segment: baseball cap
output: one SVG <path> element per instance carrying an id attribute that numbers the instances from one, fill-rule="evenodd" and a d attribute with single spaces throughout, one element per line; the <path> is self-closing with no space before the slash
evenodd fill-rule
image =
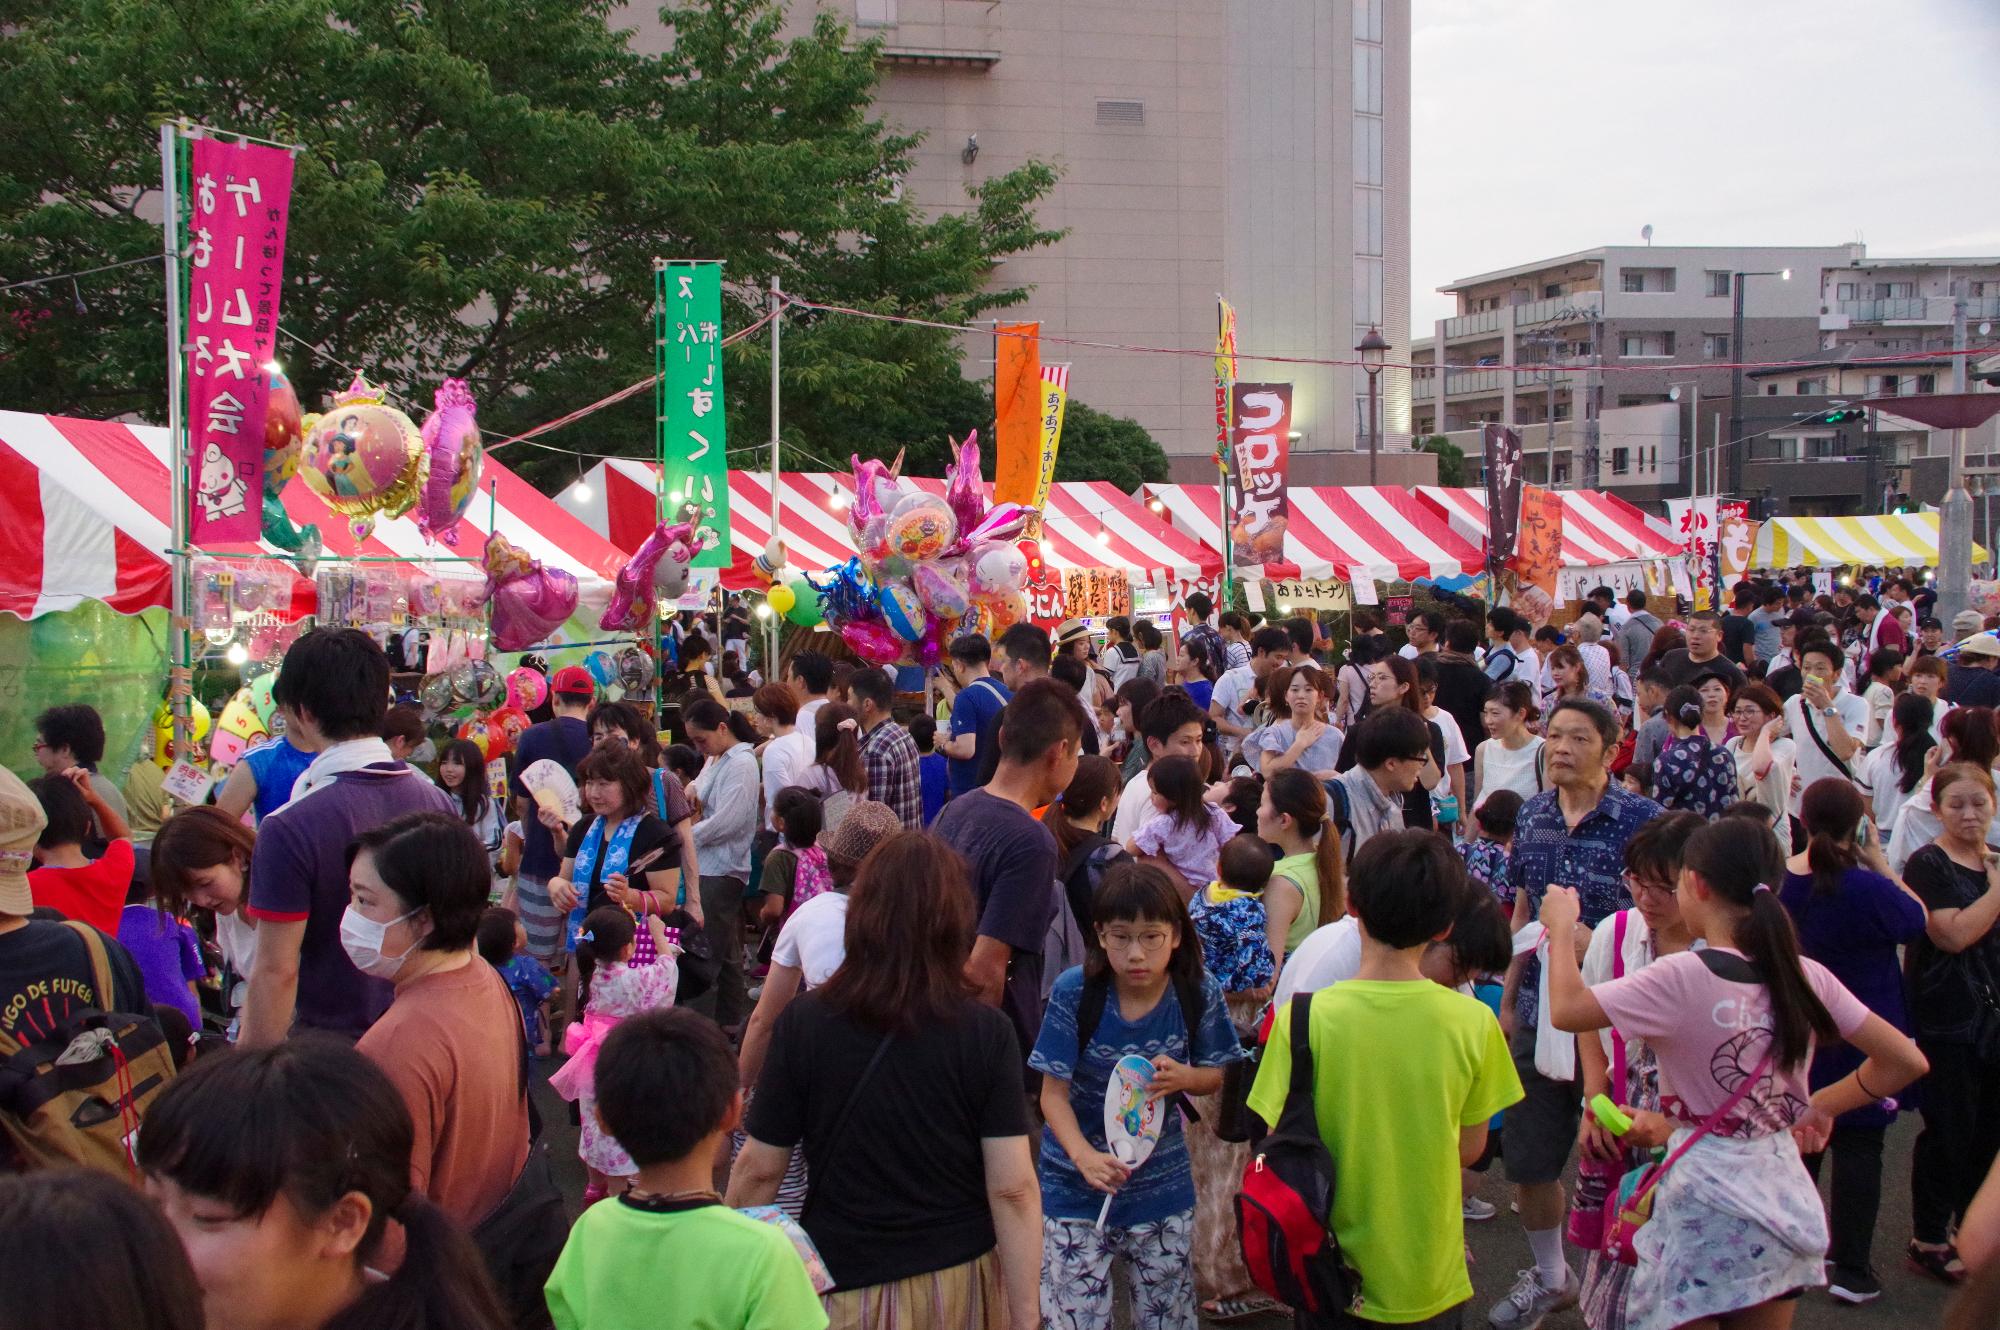
<path id="1" fill-rule="evenodd" d="M 28 916 L 34 908 L 27 873 L 32 864 L 32 852 L 46 823 L 46 816 L 38 799 L 22 780 L 4 767 L 0 767 L 0 914 Z"/>
<path id="2" fill-rule="evenodd" d="M 596 689 L 595 680 L 588 670 L 581 666 L 572 665 L 556 670 L 551 682 L 552 691 L 559 695 L 575 697 L 594 697 Z"/>
<path id="3" fill-rule="evenodd" d="M 1957 654 L 1961 656 L 1969 655 L 1994 658 L 2000 658 L 2000 639 L 1988 633 L 1982 632 L 1963 640 L 1957 647 Z"/>
<path id="4" fill-rule="evenodd" d="M 1976 610 L 1966 609 L 1955 614 L 1952 621 L 1952 630 L 1955 636 L 1964 636 L 1982 632 L 1985 625 L 1984 617 Z"/>
<path id="5" fill-rule="evenodd" d="M 860 800 L 855 802 L 825 839 L 822 847 L 828 859 L 856 865 L 885 838 L 903 829 L 900 817 L 884 803 L 873 800 Z"/>

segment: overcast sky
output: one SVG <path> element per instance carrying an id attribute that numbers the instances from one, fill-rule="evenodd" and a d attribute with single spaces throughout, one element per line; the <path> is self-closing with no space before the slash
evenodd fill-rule
<path id="1" fill-rule="evenodd" d="M 1637 244 L 1646 223 L 1659 244 L 1834 244 L 1861 239 L 1871 256 L 2000 255 L 2000 3 L 1991 0 L 1737 0 L 1413 0 L 1412 316 L 1419 336 L 1456 307 L 1434 288 L 1457 278 L 1604 244 Z"/>

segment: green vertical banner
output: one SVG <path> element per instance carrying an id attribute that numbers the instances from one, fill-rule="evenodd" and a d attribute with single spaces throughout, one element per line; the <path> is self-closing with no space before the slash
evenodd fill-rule
<path id="1" fill-rule="evenodd" d="M 700 509 L 696 522 L 708 539 L 692 561 L 694 567 L 726 568 L 730 565 L 729 500 L 722 357 L 721 263 L 717 261 L 661 261 L 656 261 L 656 351 L 658 375 L 657 419 L 663 519 L 674 520 L 690 503 Z"/>

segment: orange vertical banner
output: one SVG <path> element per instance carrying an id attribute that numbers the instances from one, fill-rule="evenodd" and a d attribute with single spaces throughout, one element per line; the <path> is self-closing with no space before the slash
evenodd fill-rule
<path id="1" fill-rule="evenodd" d="M 1509 564 L 1515 575 L 1515 606 L 1534 623 L 1545 622 L 1554 608 L 1562 552 L 1563 506 L 1560 493 L 1535 486 L 1522 486 L 1517 546 Z"/>
<path id="2" fill-rule="evenodd" d="M 1039 350 L 1039 323 L 999 324 L 996 329 L 996 374 L 995 383 L 996 433 L 993 503 L 1034 504 L 1040 474 L 1043 442 L 1041 365 Z"/>

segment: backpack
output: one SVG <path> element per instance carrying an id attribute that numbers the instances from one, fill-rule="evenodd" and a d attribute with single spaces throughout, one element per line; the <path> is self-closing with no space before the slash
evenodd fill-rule
<path id="1" fill-rule="evenodd" d="M 1241 1252 L 1254 1285 L 1307 1317 L 1326 1317 L 1361 1305 L 1360 1276 L 1346 1261 L 1330 1226 L 1336 1181 L 1334 1160 L 1318 1130 L 1314 1107 L 1310 1023 L 1312 994 L 1298 994 L 1292 998 L 1290 1034 L 1291 1056 L 1290 1082 L 1280 1120 L 1246 1165 L 1241 1188 L 1234 1201 Z"/>
<path id="2" fill-rule="evenodd" d="M 27 1047 L 1 1033 L 0 1041 L 0 1127 L 30 1169 L 82 1165 L 124 1177 L 137 1175 L 133 1149 L 144 1113 L 176 1071 L 166 1036 L 153 1016 L 110 1012 L 115 990 L 104 938 L 89 925 L 64 921 L 84 942 L 89 956 L 97 1007 L 81 1009 L 57 1026 L 48 1038 Z"/>
<path id="3" fill-rule="evenodd" d="M 1220 677 L 1228 668 L 1226 644 L 1216 629 L 1204 623 L 1191 625 L 1181 633 L 1181 642 L 1193 659 L 1205 665 L 1205 673 L 1212 679 Z"/>
<path id="4" fill-rule="evenodd" d="M 1339 837 L 1343 848 L 1343 865 L 1350 865 L 1356 848 L 1354 841 L 1349 794 L 1344 784 L 1337 778 L 1323 781 L 1328 801 L 1328 815 L 1332 822 L 1335 834 Z"/>

